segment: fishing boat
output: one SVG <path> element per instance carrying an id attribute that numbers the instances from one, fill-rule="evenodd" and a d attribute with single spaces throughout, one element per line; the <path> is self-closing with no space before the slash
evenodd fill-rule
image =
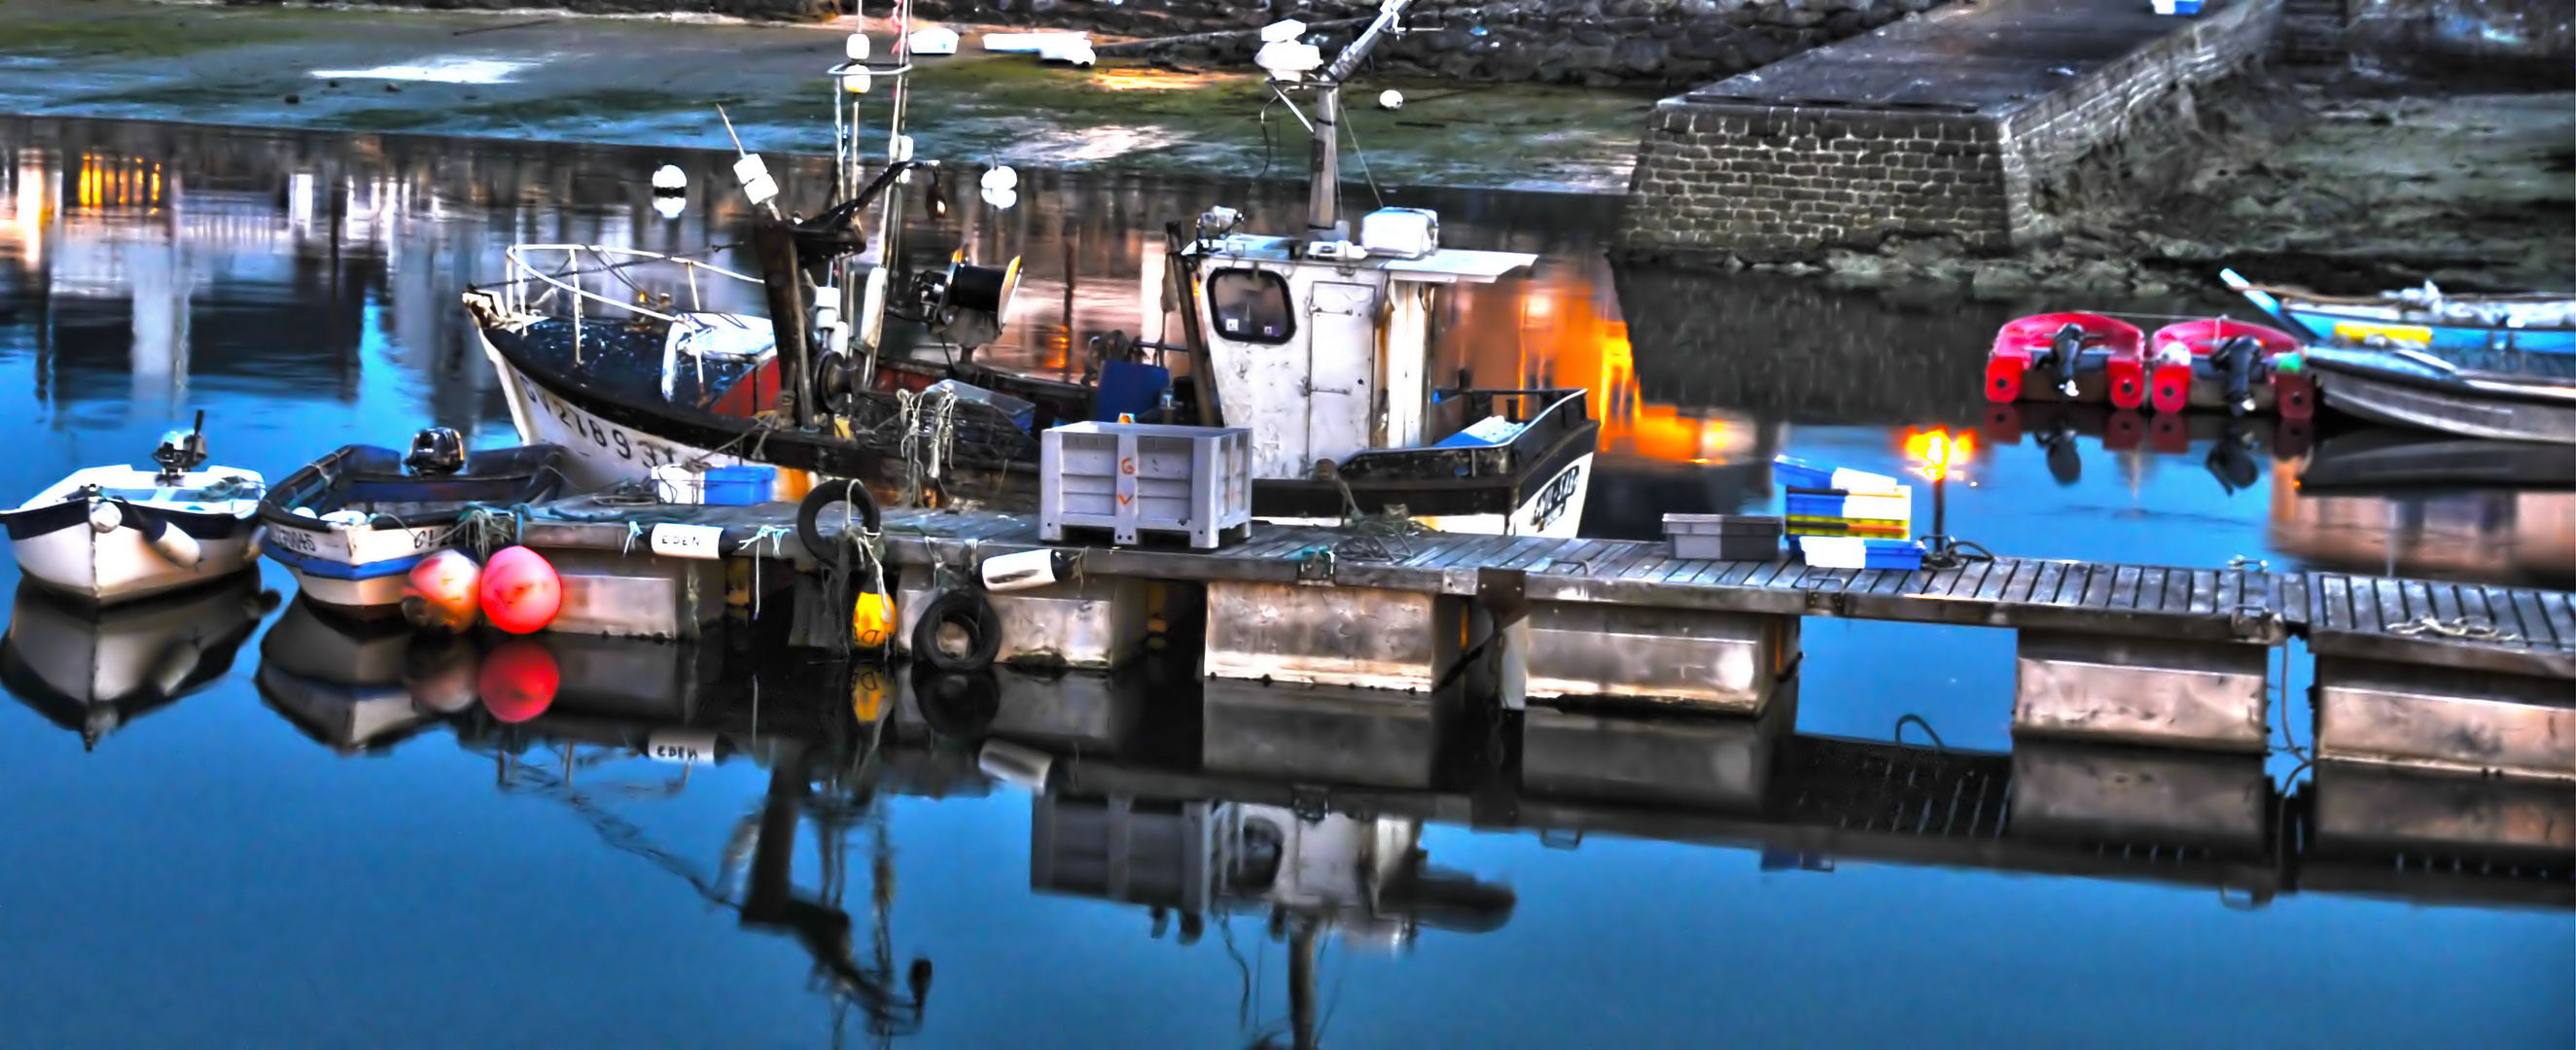
<path id="1" fill-rule="evenodd" d="M 227 673 L 239 647 L 277 603 L 276 593 L 262 591 L 257 573 L 239 569 L 202 587 L 107 607 L 74 599 L 30 581 L 19 586 L 0 656 L 0 681 L 16 698 L 61 728 L 81 734 L 87 747 L 135 720 L 197 691 Z"/>
<path id="2" fill-rule="evenodd" d="M 1017 281 L 1017 260 L 985 267 L 956 254 L 912 267 L 896 241 L 905 186 L 917 181 L 932 215 L 947 214 L 938 165 L 911 157 L 900 131 L 871 179 L 852 133 L 842 138 L 831 199 L 806 218 L 777 209 L 782 192 L 757 154 L 743 153 L 735 172 L 756 209 L 757 277 L 686 257 L 575 245 L 519 245 L 507 251 L 508 280 L 464 295 L 524 440 L 565 445 L 581 488 L 645 479 L 658 467 L 779 466 L 773 499 L 798 500 L 825 479 L 847 479 L 1008 506 L 1033 506 L 1039 432 L 1062 420 L 1163 422 L 1249 428 L 1254 442 L 1252 514 L 1273 521 L 1402 514 L 1453 530 L 1570 535 L 1578 523 L 1598 434 L 1580 389 L 1434 388 L 1429 335 L 1441 286 L 1490 282 L 1533 263 L 1534 255 L 1441 248 L 1433 212 L 1384 208 L 1352 223 L 1340 211 L 1337 123 L 1340 87 L 1407 6 L 1397 0 L 1326 69 L 1312 46 L 1265 64 L 1278 90 L 1315 92 L 1312 188 L 1305 230 L 1271 237 L 1244 230 L 1239 212 L 1220 207 L 1168 228 L 1163 271 L 1185 322 L 1180 346 L 1107 339 L 1086 382 L 1006 376 L 972 363 L 972 351 L 1000 334 Z M 910 323 L 962 351 L 960 361 L 932 366 L 884 353 L 887 320 Z M 702 311 L 700 281 L 760 285 L 768 317 Z M 900 80 L 909 67 L 900 35 L 893 66 L 867 65 L 862 36 L 830 76 Z M 1179 355 L 1186 379 L 1142 358 Z M 855 110 L 835 117 L 855 129 Z"/>
<path id="3" fill-rule="evenodd" d="M 79 470 L 10 511 L 0 512 L 16 557 L 28 579 L 88 601 L 107 604 L 162 594 L 226 577 L 252 563 L 257 556 L 255 513 L 265 488 L 261 474 L 235 466 L 200 469 L 207 457 L 201 410 L 193 430 L 169 432 L 152 455 L 155 467 L 103 466 Z"/>
<path id="4" fill-rule="evenodd" d="M 406 575 L 423 559 L 464 539 L 465 518 L 476 508 L 505 508 L 566 495 L 566 452 L 557 446 L 536 445 L 468 452 L 456 430 L 431 427 L 416 434 L 408 454 L 366 444 L 345 446 L 287 476 L 259 505 L 259 515 L 267 530 L 266 552 L 290 570 L 304 596 L 337 612 L 366 618 L 396 613 Z"/>
<path id="5" fill-rule="evenodd" d="M 2494 440 L 2576 444 L 2576 355 L 2475 351 L 2434 351 L 2411 348 L 2387 349 L 2311 348 L 2304 354 L 2327 407 L 2368 421 Z"/>
<path id="6" fill-rule="evenodd" d="M 2375 297 L 2335 297 L 2294 289 L 2255 285 L 2231 269 L 2220 272 L 2225 284 L 2271 316 L 2299 331 L 2308 342 L 2338 346 L 2408 348 L 2442 351 L 2521 351 L 2543 353 L 2576 353 L 2576 296 L 2568 293 L 2475 294 L 2446 293 L 2429 280 L 2420 288 L 2384 292 Z"/>
<path id="7" fill-rule="evenodd" d="M 2183 321 L 2158 329 L 2150 339 L 2149 404 L 2159 412 L 2177 412 L 2189 407 L 2223 409 L 2235 415 L 2276 413 L 2287 419 L 2304 420 L 2314 416 L 2315 386 L 2302 368 L 2301 341 L 2280 330 L 2225 318 Z"/>
<path id="8" fill-rule="evenodd" d="M 2067 312 L 2023 317 L 2007 323 L 1998 332 L 1985 367 L 1985 393 L 1991 402 L 2004 403 L 2024 400 L 2105 403 L 2132 410 L 2145 402 L 2147 391 L 2143 332 L 2132 324 L 2097 314 Z"/>

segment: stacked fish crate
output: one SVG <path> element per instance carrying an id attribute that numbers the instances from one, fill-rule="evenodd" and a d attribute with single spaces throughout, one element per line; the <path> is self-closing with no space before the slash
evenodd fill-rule
<path id="1" fill-rule="evenodd" d="M 1911 538 L 1911 488 L 1894 477 L 1819 465 L 1784 456 L 1775 458 L 1774 477 L 1786 490 L 1786 530 L 1809 566 L 1829 568 L 1919 570 L 1924 548 Z"/>

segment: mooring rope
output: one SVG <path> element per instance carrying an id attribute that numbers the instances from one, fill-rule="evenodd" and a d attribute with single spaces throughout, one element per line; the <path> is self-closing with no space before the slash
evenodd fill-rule
<path id="1" fill-rule="evenodd" d="M 905 487 L 900 500 L 904 506 L 921 506 L 926 490 L 923 483 L 925 477 L 933 484 L 940 482 L 945 462 L 951 457 L 956 431 L 956 395 L 944 391 L 933 394 L 898 390 L 897 423 L 900 430 L 899 453 L 905 468 Z M 929 440 L 929 448 L 925 451 L 921 446 L 925 435 Z"/>
<path id="2" fill-rule="evenodd" d="M 2403 637 L 2414 637 L 2429 634 L 2451 639 L 2498 643 L 2508 643 L 2521 640 L 2518 635 L 2501 630 L 2492 624 L 2462 616 L 2445 621 L 2427 613 L 2405 622 L 2387 626 L 2388 632 Z"/>

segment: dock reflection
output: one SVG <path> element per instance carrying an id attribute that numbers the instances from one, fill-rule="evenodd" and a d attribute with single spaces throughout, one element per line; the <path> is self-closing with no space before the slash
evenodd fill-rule
<path id="1" fill-rule="evenodd" d="M 1524 901 L 1505 878 L 1443 862 L 1431 833 L 1442 827 L 1527 836 L 1564 850 L 1605 835 L 1747 852 L 1768 869 L 1823 873 L 1854 862 L 2121 880 L 2208 891 L 2228 906 L 2257 909 L 2288 893 L 2336 893 L 2432 904 L 2576 910 L 2576 797 L 2562 787 L 2329 766 L 2284 794 L 2259 758 L 2026 742 L 2004 753 L 1798 734 L 1794 688 L 1760 720 L 1652 716 L 1631 710 L 1488 710 L 1453 698 L 1199 679 L 1188 662 L 1151 658 L 1114 675 L 991 672 L 970 676 L 839 663 L 731 634 L 687 644 L 534 637 L 558 658 L 559 688 L 536 706 L 506 683 L 478 676 L 483 702 L 446 710 L 417 692 L 408 718 L 490 759 L 500 791 L 569 808 L 609 846 L 675 875 L 749 931 L 786 937 L 806 951 L 825 999 L 882 1043 L 922 1030 L 932 964 L 897 953 L 890 918 L 897 864 L 892 802 L 1027 792 L 1029 892 L 1140 909 L 1149 935 L 1186 945 L 1250 922 L 1286 953 L 1288 1017 L 1258 1037 L 1300 1047 L 1317 1045 L 1316 957 L 1326 942 L 1401 955 L 1425 937 L 1470 937 L 1506 928 Z M 359 626 L 298 609 L 279 624 L 297 640 L 262 659 L 337 703 L 373 703 L 417 687 L 423 660 Z M 766 771 L 766 785 L 712 859 L 656 844 L 634 807 L 689 791 L 693 768 L 738 761 Z M 400 717 L 315 716 L 315 701 L 270 697 L 273 709 L 336 751 L 355 738 L 312 728 L 406 724 Z"/>

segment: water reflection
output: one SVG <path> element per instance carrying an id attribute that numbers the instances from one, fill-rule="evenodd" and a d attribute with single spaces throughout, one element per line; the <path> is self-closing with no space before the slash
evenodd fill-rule
<path id="1" fill-rule="evenodd" d="M 63 729 L 78 733 L 87 749 L 137 719 L 209 686 L 228 672 L 238 648 L 277 601 L 276 593 L 263 591 L 256 573 L 243 573 L 209 585 L 134 603 L 99 608 L 28 581 L 19 585 L 4 644 L 0 644 L 0 679 L 15 698 Z"/>

